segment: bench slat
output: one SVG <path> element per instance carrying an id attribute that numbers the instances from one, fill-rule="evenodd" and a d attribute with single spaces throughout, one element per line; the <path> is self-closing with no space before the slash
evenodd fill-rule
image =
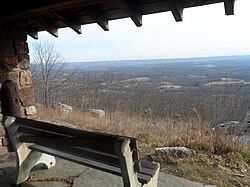
<path id="1" fill-rule="evenodd" d="M 115 140 L 119 137 L 127 138 L 132 140 L 133 139 L 137 140 L 134 138 L 123 136 L 114 135 L 103 133 L 88 131 L 70 128 L 69 127 L 61 126 L 56 125 L 44 122 L 34 120 L 23 118 L 16 117 L 16 121 L 18 124 L 22 124 L 24 126 L 37 128 L 45 130 L 52 131 L 58 133 L 69 135 L 76 137 L 89 137 L 89 138 L 93 137 L 96 139 L 111 139 Z"/>
<path id="2" fill-rule="evenodd" d="M 140 173 L 151 176 L 151 177 L 154 176 L 156 170 L 151 169 L 142 167 Z"/>
<path id="3" fill-rule="evenodd" d="M 153 170 L 157 170 L 158 168 L 158 164 L 151 162 L 143 160 L 139 162 L 142 164 L 140 165 L 144 168 L 147 168 Z"/>
<path id="4" fill-rule="evenodd" d="M 55 148 L 49 148 L 44 146 L 36 145 L 31 145 L 30 144 L 29 149 L 45 153 L 56 157 L 60 158 L 77 163 L 83 165 L 97 169 L 108 172 L 110 172 L 113 174 L 121 176 L 121 172 L 119 168 L 115 166 L 113 166 L 88 159 L 73 155 L 71 153 L 67 153 L 60 150 L 58 150 Z"/>
<path id="5" fill-rule="evenodd" d="M 115 154 L 114 149 L 115 140 L 103 139 L 97 139 L 93 137 L 84 137 L 86 136 L 79 137 L 75 137 L 65 134 L 58 133 L 45 130 L 37 128 L 31 127 L 26 127 L 22 125 L 19 126 L 19 131 L 25 134 L 30 134 L 39 137 L 43 137 L 43 139 L 41 139 L 42 142 L 50 138 L 52 139 L 55 138 L 60 138 L 62 142 L 60 143 L 64 143 L 66 145 L 70 145 L 80 147 L 86 147 L 88 148 L 97 150 L 102 152 L 106 152 L 111 154 Z M 37 142 L 39 141 L 38 139 Z"/>
<path id="6" fill-rule="evenodd" d="M 82 157 L 75 156 L 69 153 L 67 153 L 43 146 L 35 145 L 31 145 L 30 144 L 29 149 L 45 153 L 60 158 L 70 161 L 96 169 L 116 175 L 121 176 L 121 170 L 119 167 L 106 164 L 91 160 L 84 158 L 80 158 Z M 151 180 L 151 176 L 146 174 L 140 173 L 138 173 L 138 180 L 142 183 L 144 184 L 149 182 Z"/>
<path id="7" fill-rule="evenodd" d="M 104 153 L 102 152 L 84 148 L 80 148 L 73 146 L 71 146 L 70 141 L 68 143 L 67 140 L 63 140 L 60 138 L 48 138 L 44 139 L 43 137 L 39 137 L 29 136 L 22 135 L 19 139 L 21 142 L 32 143 L 42 146 L 49 147 L 53 149 L 57 149 L 59 151 L 65 152 L 80 157 L 87 158 L 91 158 L 91 159 L 99 162 L 106 163 L 112 165 L 119 166 L 119 159 L 117 155 L 113 154 Z"/>

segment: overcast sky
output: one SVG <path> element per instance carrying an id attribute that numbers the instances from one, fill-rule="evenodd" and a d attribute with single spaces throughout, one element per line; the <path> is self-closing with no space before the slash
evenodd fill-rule
<path id="1" fill-rule="evenodd" d="M 224 7 L 223 3 L 206 6 L 184 9 L 184 13 L 183 22 L 176 22 L 170 12 L 167 12 L 143 16 L 143 26 L 138 28 L 134 24 L 131 19 L 125 19 L 110 21 L 110 31 L 106 32 L 101 29 L 97 24 L 86 25 L 82 26 L 83 34 L 77 35 L 72 29 L 60 29 L 58 39 L 45 32 L 39 32 L 39 41 L 48 40 L 54 43 L 55 45 L 62 53 L 68 61 L 88 61 L 111 60 L 144 59 L 175 58 L 187 57 L 208 56 L 233 55 L 250 55 L 250 0 L 238 0 L 235 4 L 235 16 L 225 16 L 224 11 Z M 30 46 L 37 41 L 29 37 L 28 40 Z"/>

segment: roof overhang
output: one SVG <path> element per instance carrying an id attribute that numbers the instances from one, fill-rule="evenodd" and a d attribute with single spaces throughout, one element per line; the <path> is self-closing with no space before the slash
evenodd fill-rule
<path id="1" fill-rule="evenodd" d="M 30 36 L 37 39 L 39 31 L 46 31 L 54 36 L 58 37 L 58 28 L 69 27 L 79 34 L 81 33 L 81 25 L 93 23 L 97 23 L 103 30 L 108 31 L 109 29 L 108 24 L 109 20 L 112 20 L 130 17 L 138 28 L 142 25 L 142 16 L 144 15 L 168 11 L 171 11 L 176 21 L 183 21 L 183 9 L 193 7 L 218 3 L 224 3 L 225 11 L 226 15 L 234 15 L 234 6 L 235 0 L 27 0 L 23 1 L 9 0 L 1 4 L 0 11 L 0 24 L 17 24 L 22 25 Z"/>

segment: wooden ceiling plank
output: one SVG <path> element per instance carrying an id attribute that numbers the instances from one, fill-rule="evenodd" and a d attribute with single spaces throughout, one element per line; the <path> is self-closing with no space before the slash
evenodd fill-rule
<path id="1" fill-rule="evenodd" d="M 62 0 L 61 2 L 55 3 L 51 2 L 51 3 L 45 6 L 43 6 L 31 9 L 18 13 L 1 18 L 1 21 L 6 21 L 10 20 L 23 19 L 28 18 L 32 16 L 38 16 L 47 14 L 52 12 L 59 11 L 72 8 L 76 8 L 91 5 L 96 4 L 101 2 L 104 0 Z"/>
<path id="2" fill-rule="evenodd" d="M 32 18 L 32 22 L 33 21 L 39 25 L 45 30 L 55 37 L 58 37 L 58 29 L 51 23 L 44 19 L 40 17 L 38 18 Z"/>
<path id="3" fill-rule="evenodd" d="M 224 1 L 225 13 L 227 15 L 234 15 L 234 10 L 235 0 L 226 0 Z"/>
<path id="4" fill-rule="evenodd" d="M 38 39 L 38 32 L 36 31 L 27 31 L 27 34 L 31 37 L 36 40 Z"/>
<path id="5" fill-rule="evenodd" d="M 141 27 L 142 25 L 142 14 L 138 7 L 135 5 L 134 1 L 130 0 L 119 0 L 125 10 L 133 21 L 137 27 Z"/>
<path id="6" fill-rule="evenodd" d="M 73 20 L 75 19 L 72 19 L 57 12 L 55 12 L 54 15 L 67 25 L 69 27 L 73 30 L 78 34 L 82 34 L 81 25 L 82 24 L 78 24 Z"/>
<path id="7" fill-rule="evenodd" d="M 183 9 L 184 9 L 182 0 L 168 0 L 169 5 L 172 13 L 177 23 L 178 22 L 183 21 Z"/>
<path id="8" fill-rule="evenodd" d="M 108 19 L 106 17 L 97 6 L 87 6 L 89 7 L 85 7 L 84 10 L 101 28 L 105 31 L 109 31 L 109 26 Z"/>

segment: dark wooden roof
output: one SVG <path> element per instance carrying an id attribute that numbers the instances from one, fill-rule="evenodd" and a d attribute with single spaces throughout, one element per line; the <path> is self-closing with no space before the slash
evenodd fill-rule
<path id="1" fill-rule="evenodd" d="M 9 0 L 1 4 L 0 11 L 0 24 L 19 24 L 25 27 L 27 33 L 34 38 L 38 38 L 37 32 L 45 30 L 54 36 L 58 36 L 57 28 L 69 27 L 79 34 L 81 33 L 81 25 L 93 23 L 96 23 L 107 32 L 109 30 L 108 25 L 109 20 L 119 19 L 123 18 L 130 17 L 138 28 L 142 23 L 142 15 L 150 14 L 168 11 L 171 11 L 176 21 L 182 21 L 182 17 L 183 9 L 198 6 L 206 5 L 216 3 L 224 3 L 226 15 L 234 15 L 234 4 L 235 0 L 22 0 Z"/>

